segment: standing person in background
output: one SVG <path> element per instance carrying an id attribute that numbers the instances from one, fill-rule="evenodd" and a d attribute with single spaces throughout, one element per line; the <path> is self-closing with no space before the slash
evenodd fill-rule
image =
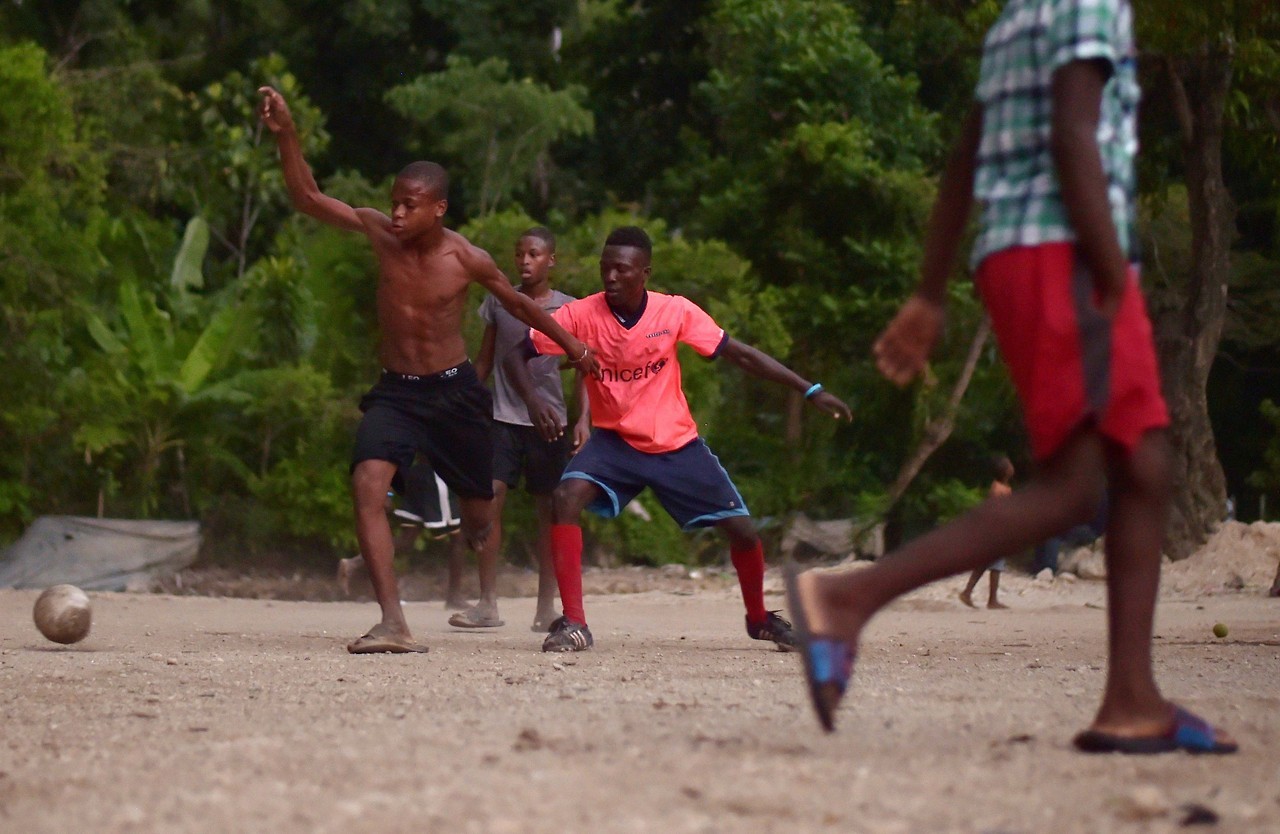
<path id="1" fill-rule="evenodd" d="M 960 601 L 970 608 L 976 607 L 972 600 L 972 594 L 984 571 L 988 574 L 989 580 L 987 609 L 1005 609 L 1009 607 L 998 601 L 998 594 L 1000 575 L 1008 568 L 1005 558 L 1000 558 L 985 568 L 975 569 L 971 574 L 966 586 L 959 594 Z M 1003 498 L 1013 493 L 1011 483 L 1015 473 L 1013 465 L 1008 456 L 1001 456 L 996 459 L 995 468 L 995 477 L 989 489 L 988 500 Z"/>
<path id="2" fill-rule="evenodd" d="M 877 366 L 890 381 L 903 386 L 920 373 L 942 330 L 947 282 L 976 196 L 982 203 L 981 225 L 972 256 L 976 284 L 1019 396 L 1038 467 L 1027 485 L 999 501 L 988 501 L 862 570 L 787 572 L 787 586 L 813 706 L 824 729 L 833 730 L 836 709 L 847 688 L 862 628 L 884 605 L 917 587 L 1015 553 L 1092 518 L 1109 485 L 1111 509 L 1106 536 L 1108 599 L 1108 671 L 1102 701 L 1090 727 L 1075 737 L 1075 746 L 1086 752 L 1156 753 L 1180 750 L 1229 754 L 1238 748 L 1230 736 L 1161 696 L 1152 667 L 1152 629 L 1169 499 L 1168 415 L 1161 391 L 1153 339 L 1136 269 L 1132 267 L 1138 89 L 1130 3 L 1125 0 L 1009 0 L 985 39 L 977 98 L 946 168 L 928 224 L 920 285 L 874 344 Z"/>
<path id="3" fill-rule="evenodd" d="M 487 296 L 478 311 L 486 326 L 475 366 L 481 381 L 494 374 L 493 528 L 479 555 L 480 598 L 476 605 L 451 616 L 449 624 L 463 629 L 503 626 L 497 607 L 496 576 L 502 538 L 502 519 L 507 493 L 523 479 L 526 491 L 533 497 L 537 522 L 537 549 L 539 572 L 537 605 L 532 630 L 545 633 L 555 618 L 555 576 L 551 552 L 552 494 L 571 455 L 579 449 L 590 433 L 589 410 L 580 372 L 576 377 L 579 415 L 570 432 L 558 359 L 548 356 L 526 366 L 520 346 L 528 339 L 529 327 L 509 314 L 492 296 Z M 555 264 L 556 240 L 550 230 L 540 226 L 525 230 L 515 245 L 515 263 L 520 276 L 518 291 L 550 314 L 574 298 L 549 286 L 550 271 Z"/>

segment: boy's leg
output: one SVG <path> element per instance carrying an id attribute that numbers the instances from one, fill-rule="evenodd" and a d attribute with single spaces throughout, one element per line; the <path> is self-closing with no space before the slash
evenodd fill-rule
<path id="1" fill-rule="evenodd" d="M 497 627 L 504 624 L 499 615 L 497 601 L 497 571 L 501 538 L 501 520 L 507 492 L 506 484 L 498 480 L 493 480 L 494 499 L 488 504 L 490 515 L 488 533 L 482 545 L 477 551 L 477 559 L 480 589 L 478 602 L 449 618 L 449 624 L 463 628 L 478 628 Z"/>
<path id="2" fill-rule="evenodd" d="M 451 610 L 462 610 L 468 608 L 468 601 L 462 587 L 462 577 L 466 562 L 466 543 L 460 532 L 456 530 L 448 535 L 446 563 L 447 575 L 445 598 L 445 608 Z"/>
<path id="3" fill-rule="evenodd" d="M 965 588 L 959 594 L 959 598 L 963 604 L 971 608 L 975 607 L 972 601 L 972 593 L 985 570 L 980 568 L 971 572 Z"/>
<path id="4" fill-rule="evenodd" d="M 551 534 L 553 523 L 553 499 L 551 495 L 535 495 L 534 502 L 537 521 L 538 590 L 536 611 L 532 627 L 533 632 L 546 633 L 556 616 L 555 606 L 556 592 L 556 575 L 552 551 Z"/>
<path id="5" fill-rule="evenodd" d="M 1000 578 L 1002 570 L 991 569 L 988 571 L 989 583 L 989 593 L 987 607 L 989 609 L 1004 609 L 1008 607 L 998 601 L 998 591 Z"/>
<path id="6" fill-rule="evenodd" d="M 463 498 L 459 497 L 458 502 L 461 508 L 463 538 L 476 554 L 476 562 L 480 575 L 480 600 L 466 610 L 460 611 L 449 619 L 449 626 L 460 628 L 494 628 L 504 624 L 498 616 L 498 536 L 495 530 L 499 523 L 493 506 L 498 500 L 485 498 Z"/>
<path id="7" fill-rule="evenodd" d="M 733 516 L 720 520 L 717 524 L 729 537 L 731 560 L 738 577 L 741 592 L 746 612 L 745 620 L 747 633 L 753 639 L 771 641 L 782 651 L 793 651 L 797 644 L 791 624 L 776 612 L 769 611 L 765 608 L 763 582 L 765 567 L 762 543 L 749 516 Z"/>
<path id="8" fill-rule="evenodd" d="M 797 592 L 810 633 L 855 644 L 862 628 L 877 611 L 898 596 L 930 582 L 967 570 L 979 570 L 998 558 L 1011 555 L 1092 516 L 1103 491 L 1105 456 L 1100 438 L 1090 428 L 1080 428 L 1022 489 L 998 501 L 986 502 L 944 526 L 914 540 L 865 569 L 826 572 L 808 571 L 797 578 Z"/>
<path id="9" fill-rule="evenodd" d="M 393 566 L 394 540 L 386 512 L 386 495 L 396 468 L 396 464 L 383 460 L 368 459 L 357 463 L 352 474 L 352 489 L 359 545 L 381 610 L 381 621 L 366 634 L 349 645 L 348 650 L 354 653 L 390 651 L 425 651 L 425 647 L 414 643 L 400 604 L 398 585 Z"/>
<path id="10" fill-rule="evenodd" d="M 1111 512 L 1105 538 L 1108 594 L 1109 663 L 1105 694 L 1091 728 L 1115 735 L 1149 736 L 1167 729 L 1171 709 L 1158 690 L 1152 667 L 1152 632 L 1169 498 L 1169 451 L 1164 431 L 1150 431 L 1143 438 L 1129 456 L 1114 448 L 1110 456 L 1110 488 Z"/>
<path id="11" fill-rule="evenodd" d="M 550 534 L 554 573 L 563 608 L 563 617 L 573 623 L 586 624 L 582 588 L 582 556 L 583 544 L 581 528 L 578 522 L 583 511 L 599 494 L 600 488 L 590 481 L 578 478 L 564 480 L 553 494 L 553 523 Z"/>

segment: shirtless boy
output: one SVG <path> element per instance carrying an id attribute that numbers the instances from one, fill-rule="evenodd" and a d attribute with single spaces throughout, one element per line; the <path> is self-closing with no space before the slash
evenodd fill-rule
<path id="1" fill-rule="evenodd" d="M 492 488 L 491 398 L 468 360 L 461 327 L 470 282 L 480 283 L 515 317 L 548 335 L 565 351 L 572 365 L 590 374 L 599 370 L 589 348 L 562 328 L 529 298 L 516 292 L 488 254 L 442 224 L 448 204 L 448 175 L 439 164 L 414 161 L 398 174 L 391 189 L 391 216 L 372 208 L 354 208 L 321 192 L 302 154 L 297 131 L 284 97 L 271 87 L 261 87 L 260 117 L 277 139 L 285 182 L 295 208 L 321 221 L 367 237 L 378 260 L 379 276 L 376 298 L 380 338 L 381 379 L 360 402 L 364 416 L 357 433 L 351 479 L 358 539 L 381 610 L 381 621 L 347 647 L 351 653 L 427 651 L 413 639 L 402 610 L 392 561 L 394 548 L 392 532 L 384 510 L 385 497 L 397 468 L 408 468 L 419 451 L 460 499 L 463 534 L 471 548 L 480 550 L 489 532 Z"/>

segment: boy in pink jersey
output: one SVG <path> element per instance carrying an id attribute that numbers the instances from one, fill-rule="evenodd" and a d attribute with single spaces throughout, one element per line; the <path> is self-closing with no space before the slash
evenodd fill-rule
<path id="1" fill-rule="evenodd" d="M 794 388 L 821 410 L 839 419 L 851 420 L 850 407 L 817 384 L 809 383 L 773 358 L 728 336 L 701 308 L 685 298 L 648 291 L 645 285 L 650 274 L 651 241 L 639 227 L 620 227 L 608 236 L 599 262 L 604 292 L 564 305 L 552 315 L 563 328 L 594 347 L 602 376 L 585 380 L 595 432 L 570 462 L 554 494 L 553 559 L 564 611 L 543 643 L 543 651 L 581 651 L 594 644 L 583 609 L 581 574 L 582 532 L 577 522 L 584 508 L 612 518 L 645 487 L 652 488 L 665 510 L 686 530 L 715 525 L 726 533 L 747 610 L 746 623 L 749 637 L 773 641 L 780 649 L 791 650 L 795 643 L 790 622 L 764 607 L 763 588 L 764 562 L 762 546 L 740 493 L 699 435 L 682 389 L 676 347 L 682 341 L 707 358 L 723 358 L 757 376 Z M 562 348 L 536 331 L 531 333 L 532 349 L 545 354 L 563 354 Z"/>

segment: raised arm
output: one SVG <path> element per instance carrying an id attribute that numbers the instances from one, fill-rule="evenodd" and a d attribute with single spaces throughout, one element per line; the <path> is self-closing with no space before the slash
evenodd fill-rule
<path id="1" fill-rule="evenodd" d="M 536 303 L 527 296 L 516 291 L 488 254 L 477 247 L 469 246 L 460 256 L 471 278 L 486 288 L 503 307 L 517 319 L 553 339 L 565 352 L 569 364 L 596 377 L 600 377 L 600 368 L 591 349 L 567 331 Z"/>
<path id="2" fill-rule="evenodd" d="M 263 86 L 258 91 L 263 97 L 259 111 L 261 120 L 276 137 L 286 186 L 293 204 L 301 212 L 328 224 L 350 231 L 364 231 L 364 226 L 356 209 L 321 192 L 308 165 L 303 156 L 299 139 L 291 113 L 282 95 L 270 86 Z"/>
<path id="3" fill-rule="evenodd" d="M 816 407 L 838 419 L 851 420 L 853 415 L 848 405 L 822 388 L 820 384 L 810 383 L 774 358 L 756 348 L 729 337 L 718 356 L 755 376 L 787 386 L 804 394 L 806 399 Z"/>
<path id="4" fill-rule="evenodd" d="M 973 204 L 973 188 L 977 152 L 981 134 L 982 108 L 975 104 L 965 122 L 961 136 L 950 157 L 939 187 L 939 192 L 929 217 L 925 240 L 920 282 L 917 289 L 878 338 L 873 348 L 878 368 L 889 380 L 904 386 L 922 370 L 943 326 L 946 286 Z"/>

